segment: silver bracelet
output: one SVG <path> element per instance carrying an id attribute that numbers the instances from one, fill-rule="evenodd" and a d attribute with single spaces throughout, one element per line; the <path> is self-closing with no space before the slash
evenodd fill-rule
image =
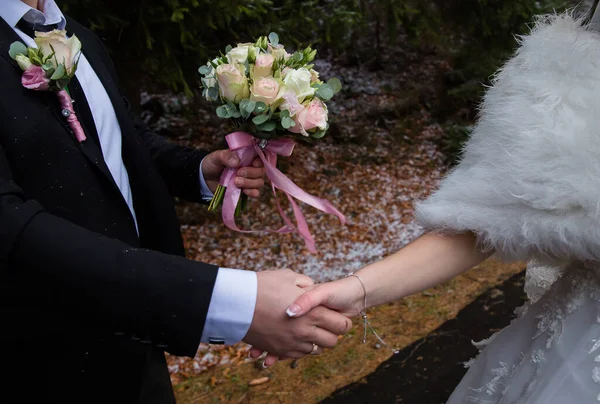
<path id="1" fill-rule="evenodd" d="M 370 329 L 372 332 L 381 343 L 389 349 L 395 354 L 398 354 L 400 351 L 397 349 L 390 346 L 379 336 L 370 323 L 366 312 L 367 306 L 367 293 L 366 288 L 361 278 L 357 275 L 353 273 L 349 273 L 346 277 L 355 277 L 360 283 L 363 289 L 364 293 L 364 309 L 360 312 L 361 316 L 364 321 L 364 330 L 362 342 L 364 344 L 366 343 L 367 329 Z"/>

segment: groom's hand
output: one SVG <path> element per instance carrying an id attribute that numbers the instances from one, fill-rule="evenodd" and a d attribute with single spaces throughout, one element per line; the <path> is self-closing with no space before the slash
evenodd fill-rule
<path id="1" fill-rule="evenodd" d="M 292 301 L 304 293 L 303 288 L 313 285 L 311 278 L 286 270 L 284 271 L 265 271 L 257 273 L 258 281 L 258 293 L 255 311 L 252 323 L 244 340 L 255 348 L 260 350 L 269 352 L 273 358 L 278 357 L 299 358 L 311 353 L 313 349 L 313 343 L 321 347 L 331 348 L 337 343 L 338 335 L 347 333 L 352 328 L 352 322 L 345 316 L 324 307 L 317 307 L 304 316 L 296 318 L 290 318 L 286 313 L 286 309 Z"/>
<path id="2" fill-rule="evenodd" d="M 206 156 L 202 163 L 202 173 L 209 189 L 214 193 L 218 185 L 222 173 L 225 168 L 229 168 L 238 169 L 240 162 L 239 158 L 232 151 L 227 149 L 213 152 Z M 235 180 L 237 186 L 247 195 L 255 198 L 260 195 L 260 190 L 264 185 L 264 178 L 265 170 L 260 159 L 256 158 L 253 162 L 251 167 L 243 167 L 238 170 Z"/>

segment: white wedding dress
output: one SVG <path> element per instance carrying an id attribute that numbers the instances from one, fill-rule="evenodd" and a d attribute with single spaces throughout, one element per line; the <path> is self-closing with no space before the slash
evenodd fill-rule
<path id="1" fill-rule="evenodd" d="M 564 404 L 595 403 L 600 401 L 600 277 L 593 269 L 582 267 L 571 268 L 535 303 L 529 303 L 519 310 L 518 318 L 513 321 L 511 325 L 481 344 L 482 351 L 470 365 L 469 370 L 449 400 L 449 404 L 467 403 L 488 404 L 504 403 L 535 404 Z"/>
<path id="2" fill-rule="evenodd" d="M 508 404 L 575 404 L 600 402 L 600 34 L 566 14 L 540 18 L 530 34 L 521 38 L 518 52 L 497 74 L 483 101 L 480 117 L 459 165 L 443 180 L 435 193 L 416 207 L 417 220 L 428 230 L 449 233 L 472 231 L 477 234 L 481 245 L 495 250 L 502 259 L 530 261 L 527 271 L 526 288 L 530 301 L 523 307 L 516 310 L 516 317 L 508 327 L 480 344 L 481 353 L 468 364 L 469 370 L 447 403 Z"/>

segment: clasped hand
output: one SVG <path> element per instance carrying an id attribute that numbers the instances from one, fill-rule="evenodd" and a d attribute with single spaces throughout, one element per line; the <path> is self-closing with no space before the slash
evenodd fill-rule
<path id="1" fill-rule="evenodd" d="M 346 278 L 336 281 L 317 285 L 308 277 L 287 271 L 267 271 L 258 273 L 258 298 L 253 321 L 245 341 L 253 346 L 249 356 L 255 359 L 268 352 L 263 364 L 265 368 L 280 360 L 291 358 L 300 358 L 308 354 L 320 353 L 323 348 L 332 348 L 337 342 L 338 336 L 347 333 L 352 327 L 351 317 L 358 316 L 363 308 L 362 301 L 364 294 L 362 287 L 356 279 Z M 314 351 L 314 344 L 319 347 Z"/>

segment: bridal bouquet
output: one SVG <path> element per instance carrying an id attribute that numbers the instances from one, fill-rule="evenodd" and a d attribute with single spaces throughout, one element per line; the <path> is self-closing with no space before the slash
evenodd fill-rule
<path id="1" fill-rule="evenodd" d="M 327 213 L 334 214 L 344 223 L 345 217 L 328 202 L 308 194 L 298 187 L 276 168 L 277 155 L 291 156 L 295 143 L 292 138 L 319 139 L 325 136 L 328 128 L 328 113 L 326 102 L 341 90 L 341 82 L 335 78 L 322 82 L 312 63 L 317 51 L 309 47 L 291 54 L 280 44 L 278 34 L 272 33 L 267 37 L 261 37 L 254 43 L 238 44 L 234 49 L 229 45 L 224 53 L 199 68 L 203 90 L 203 97 L 210 101 L 221 103 L 215 111 L 220 118 L 229 119 L 237 130 L 225 137 L 229 148 L 237 153 L 241 161 L 241 166 L 249 166 L 257 156 L 264 162 L 267 176 L 271 181 L 277 207 L 285 225 L 277 233 L 298 232 L 305 240 L 310 251 L 316 252 L 313 240 L 301 212 L 293 197 Z M 240 231 L 235 224 L 235 218 L 244 206 L 246 198 L 234 184 L 235 170 L 227 170 L 223 175 L 208 210 L 215 210 L 223 204 L 222 216 L 225 224 L 233 230 Z M 276 193 L 277 188 L 286 194 L 292 206 L 297 226 L 292 223 L 281 208 Z"/>

